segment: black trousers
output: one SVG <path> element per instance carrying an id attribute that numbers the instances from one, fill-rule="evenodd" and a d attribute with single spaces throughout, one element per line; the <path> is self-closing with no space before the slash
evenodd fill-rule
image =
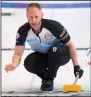
<path id="1" fill-rule="evenodd" d="M 55 76 L 56 78 L 57 71 L 59 67 L 64 65 L 69 62 L 70 58 L 69 52 L 67 47 L 65 45 L 58 43 L 55 44 L 49 49 L 47 54 L 36 52 L 29 54 L 24 61 L 24 66 L 26 69 L 28 71 L 35 74 L 41 78 L 42 79 L 48 79 L 46 78 L 50 79 L 54 79 Z"/>

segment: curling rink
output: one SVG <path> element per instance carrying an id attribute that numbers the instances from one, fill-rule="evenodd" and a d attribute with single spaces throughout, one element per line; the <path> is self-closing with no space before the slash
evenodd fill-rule
<path id="1" fill-rule="evenodd" d="M 32 51 L 26 50 L 23 55 L 22 61 L 19 67 L 17 67 L 15 71 L 9 72 L 5 72 L 4 68 L 4 64 L 6 64 L 10 62 L 11 62 L 11 57 L 13 54 L 13 50 L 9 51 L 2 51 L 2 60 L 5 60 L 1 63 L 3 64 L 2 67 L 2 96 L 73 96 L 71 95 L 76 96 L 74 95 L 79 96 L 91 96 L 91 90 L 90 86 L 91 88 L 90 81 L 90 70 L 91 66 L 87 64 L 88 63 L 84 61 L 85 57 L 87 53 L 87 50 L 77 50 L 80 64 L 84 71 L 84 74 L 82 78 L 80 79 L 78 79 L 77 84 L 80 84 L 82 86 L 82 90 L 79 92 L 63 92 L 62 87 L 64 86 L 62 85 L 69 84 L 73 84 L 75 78 L 74 75 L 73 70 L 73 66 L 71 61 L 67 64 L 63 66 L 62 66 L 58 69 L 57 76 L 54 81 L 54 92 L 41 92 L 40 89 L 41 83 L 41 79 L 37 76 L 33 74 L 26 71 L 23 65 L 23 61 L 26 56 L 31 52 L 32 54 Z"/>
<path id="2" fill-rule="evenodd" d="M 12 58 L 14 51 L 16 35 L 16 33 L 19 27 L 27 21 L 26 14 L 26 5 L 32 1 L 24 1 L 19 2 L 15 1 L 3 1 L 2 4 L 2 65 L 2 79 L 1 77 L 2 85 L 2 96 L 91 96 L 91 79 L 90 81 L 91 75 L 91 63 L 89 66 L 88 62 L 91 62 L 91 51 L 88 53 L 87 54 L 88 50 L 86 50 L 90 47 L 91 48 L 91 41 L 90 43 L 91 37 L 91 28 L 90 21 L 91 1 L 45 1 L 35 1 L 37 2 L 41 4 L 42 4 L 44 16 L 44 18 L 56 20 L 66 27 L 66 28 L 72 39 L 76 47 L 81 49 L 77 49 L 78 59 L 79 59 L 79 63 L 81 67 L 84 71 L 84 73 L 81 79 L 78 79 L 77 84 L 81 85 L 82 86 L 82 90 L 79 92 L 64 92 L 63 90 L 63 86 L 66 84 L 73 84 L 75 79 L 73 65 L 71 60 L 65 65 L 60 67 L 57 72 L 57 76 L 54 80 L 54 92 L 41 92 L 40 89 L 41 83 L 41 79 L 37 76 L 25 70 L 23 63 L 24 60 L 28 54 L 33 52 L 33 51 L 28 49 L 24 51 L 22 58 L 21 63 L 14 71 L 10 72 L 7 73 L 4 69 L 5 65 L 12 62 Z M 29 46 L 30 45 L 26 44 L 26 48 L 29 48 Z M 86 58 L 86 62 L 85 60 Z"/>

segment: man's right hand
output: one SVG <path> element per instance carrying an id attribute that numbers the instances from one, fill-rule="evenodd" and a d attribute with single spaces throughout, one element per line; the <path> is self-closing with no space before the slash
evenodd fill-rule
<path id="1" fill-rule="evenodd" d="M 12 64 L 9 64 L 5 65 L 5 66 L 4 70 L 8 72 L 8 71 L 12 71 L 15 70 L 16 66 L 15 66 Z"/>

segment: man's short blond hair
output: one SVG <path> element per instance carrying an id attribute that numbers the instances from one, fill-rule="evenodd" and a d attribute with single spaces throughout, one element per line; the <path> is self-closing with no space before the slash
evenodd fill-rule
<path id="1" fill-rule="evenodd" d="M 36 3 L 32 3 L 28 4 L 28 7 L 26 8 L 35 7 L 41 10 L 41 8 L 40 4 Z"/>

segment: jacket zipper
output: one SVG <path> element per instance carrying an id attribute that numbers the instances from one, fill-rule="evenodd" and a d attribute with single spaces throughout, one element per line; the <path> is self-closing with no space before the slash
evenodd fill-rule
<path id="1" fill-rule="evenodd" d="M 41 39 L 39 35 L 37 33 L 36 35 L 38 37 L 39 37 L 40 42 L 41 44 Z"/>

